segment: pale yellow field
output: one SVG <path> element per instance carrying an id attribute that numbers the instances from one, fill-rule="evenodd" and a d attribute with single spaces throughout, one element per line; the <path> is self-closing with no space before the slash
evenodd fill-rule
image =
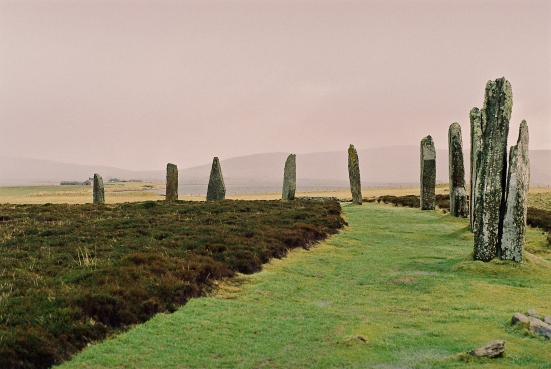
<path id="1" fill-rule="evenodd" d="M 49 186 L 20 186 L 0 187 L 0 203 L 25 204 L 66 203 L 71 204 L 92 203 L 92 186 L 69 186 L 51 185 Z M 164 195 L 145 191 L 150 189 L 161 190 L 165 188 L 164 184 L 144 182 L 126 182 L 122 183 L 105 183 L 105 197 L 106 203 L 117 203 L 156 200 L 164 200 Z M 364 198 L 375 198 L 385 195 L 403 196 L 419 194 L 419 188 L 414 187 L 410 188 L 362 188 L 362 194 Z M 547 209 L 551 209 L 551 188 L 546 187 L 530 188 L 529 201 L 529 206 Z M 346 190 L 332 191 L 297 192 L 295 196 L 319 196 L 336 197 L 342 200 L 351 199 L 350 191 Z M 281 198 L 281 193 L 229 195 L 227 199 L 258 200 L 275 200 Z M 196 201 L 205 201 L 205 196 L 180 196 L 179 200 Z M 449 192 L 447 184 L 438 184 L 436 188 L 436 194 L 445 194 Z"/>

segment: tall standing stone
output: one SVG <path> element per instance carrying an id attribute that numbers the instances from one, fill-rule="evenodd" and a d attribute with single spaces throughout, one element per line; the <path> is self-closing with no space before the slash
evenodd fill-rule
<path id="1" fill-rule="evenodd" d="M 352 201 L 354 204 L 361 205 L 362 203 L 361 182 L 360 178 L 359 161 L 357 151 L 352 144 L 350 145 L 348 151 L 348 170 L 349 174 L 350 186 L 352 197 Z"/>
<path id="2" fill-rule="evenodd" d="M 530 170 L 528 146 L 529 140 L 528 127 L 524 119 L 520 125 L 518 141 L 516 146 L 512 146 L 510 150 L 506 200 L 505 205 L 505 213 L 503 223 L 503 229 L 501 241 L 502 259 L 513 260 L 519 262 L 522 260 L 522 252 L 524 247 L 525 239 L 527 209 L 527 205 L 530 175 Z"/>
<path id="3" fill-rule="evenodd" d="M 478 165 L 474 198 L 474 221 L 473 225 L 474 239 L 474 260 L 488 261 L 497 256 L 501 256 L 500 243 L 504 211 L 507 162 L 507 139 L 512 108 L 512 91 L 510 83 L 503 77 L 494 81 L 488 81 L 485 91 L 484 105 L 481 111 L 481 122 L 483 147 Z"/>
<path id="4" fill-rule="evenodd" d="M 168 163 L 166 170 L 166 195 L 165 197 L 166 201 L 178 201 L 178 170 L 175 164 Z"/>
<path id="5" fill-rule="evenodd" d="M 295 198 L 296 186 L 296 154 L 290 154 L 286 160 L 284 171 L 284 177 L 282 193 L 282 200 L 292 200 Z"/>
<path id="6" fill-rule="evenodd" d="M 432 137 L 429 135 L 421 140 L 420 151 L 420 206 L 422 210 L 435 210 L 435 193 L 436 171 L 436 153 Z"/>
<path id="7" fill-rule="evenodd" d="M 467 196 L 465 186 L 465 175 L 463 154 L 462 145 L 462 139 L 461 128 L 458 123 L 452 123 L 449 128 L 448 136 L 449 156 L 449 182 L 450 204 L 450 212 L 453 216 L 466 218 L 468 215 L 468 211 Z"/>
<path id="8" fill-rule="evenodd" d="M 210 174 L 209 180 L 206 201 L 220 201 L 225 199 L 226 190 L 222 174 L 220 163 L 218 157 L 214 157 Z"/>
<path id="9" fill-rule="evenodd" d="M 102 178 L 99 174 L 95 173 L 94 175 L 93 190 L 93 204 L 103 204 L 105 203 L 104 190 L 104 186 Z"/>
<path id="10" fill-rule="evenodd" d="M 477 170 L 481 155 L 483 142 L 482 139 L 481 112 L 476 106 L 470 112 L 470 120 L 471 132 L 470 136 L 471 140 L 470 161 L 470 185 L 469 208 L 469 214 L 470 218 L 469 221 L 471 232 L 474 228 L 474 223 L 475 193 Z"/>

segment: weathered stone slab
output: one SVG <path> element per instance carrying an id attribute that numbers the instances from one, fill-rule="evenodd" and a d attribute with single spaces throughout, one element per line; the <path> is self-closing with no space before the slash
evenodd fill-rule
<path id="1" fill-rule="evenodd" d="M 515 324 L 519 322 L 529 324 L 530 321 L 528 317 L 525 315 L 519 312 L 517 312 L 513 315 L 512 320 L 512 324 Z"/>
<path id="2" fill-rule="evenodd" d="M 206 201 L 220 201 L 225 199 L 226 190 L 222 174 L 220 163 L 218 157 L 214 157 L 211 170 L 208 186 Z"/>
<path id="3" fill-rule="evenodd" d="M 499 357 L 503 355 L 505 351 L 505 340 L 494 340 L 483 346 L 475 350 L 468 352 L 470 355 L 480 357 L 494 358 Z"/>
<path id="4" fill-rule="evenodd" d="M 522 259 L 522 254 L 525 242 L 528 194 L 530 178 L 530 170 L 528 146 L 529 140 L 527 122 L 523 120 L 520 126 L 517 145 L 511 147 L 510 154 L 505 207 L 505 211 L 501 241 L 502 259 L 518 261 L 519 263 Z"/>
<path id="5" fill-rule="evenodd" d="M 435 210 L 435 193 L 436 171 L 436 153 L 432 137 L 429 135 L 421 140 L 420 149 L 420 206 L 422 210 Z"/>
<path id="6" fill-rule="evenodd" d="M 465 186 L 465 175 L 463 154 L 461 128 L 458 123 L 452 123 L 449 128 L 448 135 L 449 157 L 449 182 L 450 204 L 450 212 L 452 216 L 466 218 L 468 215 L 468 211 L 467 198 Z"/>
<path id="7" fill-rule="evenodd" d="M 361 182 L 360 177 L 359 160 L 357 152 L 353 145 L 350 145 L 348 151 L 348 168 L 350 184 L 350 187 L 352 195 L 352 201 L 354 204 L 361 205 L 362 203 Z"/>
<path id="8" fill-rule="evenodd" d="M 337 197 L 318 196 L 299 196 L 295 199 L 314 201 L 339 201 Z"/>
<path id="9" fill-rule="evenodd" d="M 471 140 L 470 161 L 470 184 L 469 207 L 469 214 L 470 218 L 469 221 L 471 232 L 473 230 L 475 199 L 475 192 L 477 172 L 483 145 L 482 136 L 481 115 L 480 110 L 475 106 L 470 112 L 470 120 L 471 132 L 470 136 Z"/>
<path id="10" fill-rule="evenodd" d="M 290 154 L 286 160 L 284 171 L 284 177 L 282 193 L 282 200 L 292 200 L 295 198 L 296 186 L 296 154 Z"/>
<path id="11" fill-rule="evenodd" d="M 529 318 L 530 320 L 529 326 L 529 330 L 536 334 L 543 336 L 549 339 L 551 339 L 551 325 L 548 324 L 536 318 Z"/>
<path id="12" fill-rule="evenodd" d="M 178 170 L 175 164 L 168 163 L 166 170 L 166 195 L 165 197 L 166 201 L 178 201 Z"/>
<path id="13" fill-rule="evenodd" d="M 103 180 L 101 176 L 95 172 L 94 176 L 93 189 L 93 204 L 105 204 L 104 187 Z"/>
<path id="14" fill-rule="evenodd" d="M 512 107 L 512 91 L 510 83 L 503 77 L 494 81 L 487 81 L 484 103 L 481 113 L 481 124 L 483 136 L 482 150 L 477 173 L 474 200 L 474 221 L 473 225 L 474 237 L 474 260 L 489 261 L 501 253 L 500 244 L 503 216 L 502 205 L 505 199 L 507 146 L 507 138 Z"/>

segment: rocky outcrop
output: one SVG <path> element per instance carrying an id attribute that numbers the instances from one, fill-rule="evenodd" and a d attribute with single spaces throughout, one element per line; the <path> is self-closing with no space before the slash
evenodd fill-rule
<path id="1" fill-rule="evenodd" d="M 296 185 L 296 154 L 290 154 L 287 158 L 285 165 L 284 172 L 284 176 L 282 194 L 282 200 L 286 201 L 295 199 Z"/>
<path id="2" fill-rule="evenodd" d="M 101 176 L 95 172 L 94 176 L 93 189 L 93 204 L 105 204 L 104 187 L 103 180 Z"/>
<path id="3" fill-rule="evenodd" d="M 469 221 L 471 232 L 473 230 L 475 199 L 474 192 L 475 194 L 475 188 L 478 166 L 482 150 L 482 131 L 480 110 L 475 106 L 470 112 L 470 120 L 471 132 L 470 136 L 471 140 L 470 161 L 470 184 L 469 207 L 469 214 L 470 218 Z"/>
<path id="4" fill-rule="evenodd" d="M 452 123 L 449 128 L 448 135 L 449 157 L 449 182 L 450 204 L 450 212 L 453 216 L 466 218 L 468 215 L 468 211 L 467 196 L 465 186 L 465 175 L 462 144 L 461 126 L 457 123 Z"/>
<path id="5" fill-rule="evenodd" d="M 512 107 L 512 91 L 510 83 L 503 78 L 487 82 L 484 103 L 481 113 L 481 122 L 483 146 L 478 165 L 474 198 L 474 220 L 473 224 L 474 238 L 474 260 L 488 261 L 500 254 L 500 243 L 503 218 L 503 210 L 502 205 L 505 199 L 507 147 L 507 138 Z"/>
<path id="6" fill-rule="evenodd" d="M 166 198 L 165 196 L 166 201 L 178 201 L 178 170 L 175 164 L 168 163 L 166 170 Z"/>
<path id="7" fill-rule="evenodd" d="M 356 150 L 353 145 L 350 145 L 348 151 L 348 168 L 350 184 L 350 187 L 352 195 L 352 201 L 354 204 L 361 205 L 362 203 L 361 182 L 360 178 L 359 161 L 358 155 Z"/>
<path id="8" fill-rule="evenodd" d="M 432 137 L 429 135 L 421 140 L 420 149 L 420 206 L 422 210 L 435 210 L 435 193 L 436 171 L 436 153 Z"/>
<path id="9" fill-rule="evenodd" d="M 494 358 L 503 356 L 505 349 L 505 340 L 494 340 L 483 346 L 475 350 L 469 352 L 467 353 L 473 356 L 480 357 Z"/>
<path id="10" fill-rule="evenodd" d="M 220 163 L 218 157 L 214 157 L 213 161 L 208 185 L 206 201 L 220 201 L 225 199 L 226 190 L 222 174 Z"/>
<path id="11" fill-rule="evenodd" d="M 548 339 L 551 339 L 551 326 L 548 322 L 541 320 L 539 316 L 535 310 L 530 310 L 526 315 L 517 311 L 513 316 L 511 321 L 513 325 L 522 324 L 530 331 L 535 334 L 542 336 Z"/>
<path id="12" fill-rule="evenodd" d="M 521 261 L 525 238 L 528 194 L 530 178 L 530 169 L 528 147 L 529 139 L 527 123 L 523 120 L 520 126 L 517 144 L 510 149 L 506 199 L 501 241 L 502 259 Z"/>

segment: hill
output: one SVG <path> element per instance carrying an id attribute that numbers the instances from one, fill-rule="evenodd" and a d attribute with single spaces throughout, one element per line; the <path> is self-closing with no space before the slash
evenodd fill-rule
<path id="1" fill-rule="evenodd" d="M 50 183 L 58 183 L 62 181 L 83 181 L 97 172 L 107 179 L 114 177 L 124 179 L 136 179 L 164 181 L 165 175 L 164 168 L 152 171 L 135 171 L 105 166 L 96 166 L 61 163 L 47 160 L 10 157 L 0 157 L 0 185 L 16 185 Z M 363 186 L 371 186 L 392 184 L 417 185 L 419 180 L 419 148 L 415 146 L 397 146 L 391 147 L 358 150 Z M 276 152 L 249 155 L 220 160 L 225 180 L 231 183 L 267 183 L 279 185 L 282 179 L 284 163 L 288 153 Z M 348 186 L 347 159 L 347 151 L 320 152 L 297 155 L 297 186 L 323 184 L 337 186 Z M 548 166 L 551 161 L 551 150 L 531 150 L 531 185 L 551 185 L 551 171 Z M 192 181 L 206 182 L 209 176 L 211 164 L 207 163 L 203 165 L 189 168 L 178 168 L 181 183 Z M 448 182 L 447 150 L 438 149 L 437 154 L 437 182 Z M 468 174 L 469 152 L 465 151 L 465 166 Z"/>

